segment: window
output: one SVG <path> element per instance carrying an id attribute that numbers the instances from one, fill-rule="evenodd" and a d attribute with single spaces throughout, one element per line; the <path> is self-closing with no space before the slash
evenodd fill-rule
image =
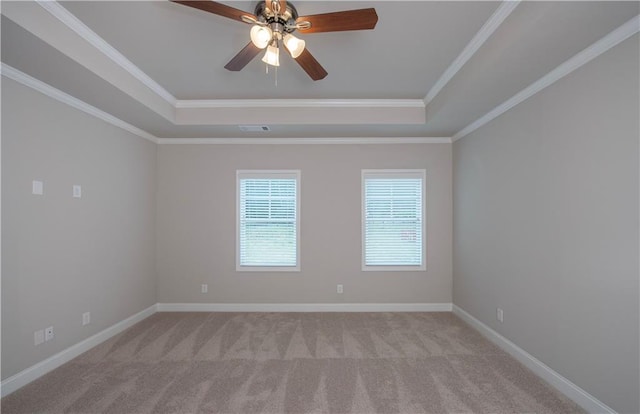
<path id="1" fill-rule="evenodd" d="M 425 170 L 362 170 L 362 201 L 363 215 L 362 220 L 363 270 L 425 270 L 424 253 L 424 206 Z"/>
<path id="2" fill-rule="evenodd" d="M 237 238 L 236 267 L 238 271 L 299 271 L 299 193 L 300 171 L 237 171 Z"/>

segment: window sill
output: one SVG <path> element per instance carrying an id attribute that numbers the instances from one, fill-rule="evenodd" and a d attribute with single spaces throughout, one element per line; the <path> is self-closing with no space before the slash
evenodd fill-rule
<path id="1" fill-rule="evenodd" d="M 372 272 L 370 271 L 377 272 L 417 272 L 426 271 L 426 265 L 418 266 L 381 266 L 383 265 L 375 266 L 370 266 L 362 265 L 362 272 Z"/>
<path id="2" fill-rule="evenodd" d="M 282 266 L 278 267 L 274 266 L 236 266 L 236 272 L 248 273 L 263 272 L 300 272 L 300 266 Z"/>

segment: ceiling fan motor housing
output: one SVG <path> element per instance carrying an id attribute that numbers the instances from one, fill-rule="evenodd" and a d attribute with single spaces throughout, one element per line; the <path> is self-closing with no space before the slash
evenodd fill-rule
<path id="1" fill-rule="evenodd" d="M 276 14 L 274 10 L 269 6 L 270 0 L 261 2 L 256 6 L 254 14 L 258 17 L 258 20 L 269 25 L 274 33 L 293 33 L 296 29 L 296 21 L 298 17 L 298 13 L 295 7 L 289 2 L 286 3 L 286 10 L 280 12 Z M 279 3 L 275 2 L 273 3 L 277 4 Z"/>

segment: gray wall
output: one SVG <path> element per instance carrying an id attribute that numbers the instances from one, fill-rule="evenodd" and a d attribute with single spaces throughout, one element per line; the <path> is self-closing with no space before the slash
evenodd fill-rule
<path id="1" fill-rule="evenodd" d="M 3 77 L 2 82 L 2 380 L 156 303 L 155 254 L 155 207 L 156 145 L 108 124 Z M 34 331 L 54 325 L 55 339 L 34 347 Z M 31 183 L 35 178 L 45 182 L 44 196 L 31 195 Z M 71 198 L 73 184 L 82 185 L 82 199 Z M 81 327 L 81 313 L 91 311 L 92 323 Z"/>
<path id="2" fill-rule="evenodd" d="M 451 144 L 409 144 L 400 145 L 160 145 L 158 151 L 158 302 L 233 303 L 372 303 L 451 302 L 451 219 Z M 427 251 L 426 272 L 361 272 L 361 169 L 381 169 L 426 168 Z M 301 272 L 235 272 L 236 173 L 237 169 L 301 169 Z M 201 283 L 209 283 L 209 294 L 200 293 Z M 338 283 L 344 284 L 344 294 L 338 295 L 335 288 Z"/>
<path id="3" fill-rule="evenodd" d="M 639 381 L 639 261 L 639 70 L 638 39 L 636 35 L 475 132 L 454 143 L 454 303 L 470 313 L 579 386 L 620 413 L 637 413 Z M 496 322 L 496 307 L 504 308 L 504 324 Z"/>

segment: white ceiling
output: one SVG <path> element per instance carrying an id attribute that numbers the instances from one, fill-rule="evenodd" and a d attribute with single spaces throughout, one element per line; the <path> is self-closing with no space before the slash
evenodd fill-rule
<path id="1" fill-rule="evenodd" d="M 249 26 L 235 21 L 169 2 L 121 2 L 111 3 L 63 2 L 65 7 L 179 99 L 267 99 L 271 98 L 376 99 L 424 98 L 425 93 L 497 7 L 497 3 L 373 2 L 380 19 L 375 30 L 299 35 L 306 40 L 309 49 L 330 74 L 324 81 L 312 82 L 292 58 L 286 57 L 279 69 L 277 88 L 274 83 L 274 76 L 265 75 L 265 65 L 258 57 L 239 73 L 226 71 L 223 66 L 248 42 Z M 302 15 L 369 7 L 365 2 L 324 2 L 297 2 L 297 9 Z M 232 6 L 252 12 L 257 2 L 236 2 Z M 403 35 L 404 28 L 410 33 L 415 33 L 417 28 L 422 32 L 420 36 Z"/>
<path id="2" fill-rule="evenodd" d="M 450 137 L 640 13 L 640 2 L 523 2 L 515 7 L 497 2 L 371 1 L 295 1 L 299 14 L 304 15 L 375 6 L 380 21 L 374 30 L 300 35 L 330 76 L 314 83 L 291 58 L 282 59 L 276 87 L 273 69 L 267 76 L 264 65 L 258 57 L 240 72 L 227 72 L 223 67 L 248 41 L 248 25 L 166 1 L 63 1 L 47 8 L 33 2 L 2 2 L 2 62 L 155 136 L 191 138 L 228 137 Z M 259 134 L 239 131 L 238 124 L 267 123 L 273 131 Z M 223 3 L 252 12 L 256 2 L 239 1 Z"/>

